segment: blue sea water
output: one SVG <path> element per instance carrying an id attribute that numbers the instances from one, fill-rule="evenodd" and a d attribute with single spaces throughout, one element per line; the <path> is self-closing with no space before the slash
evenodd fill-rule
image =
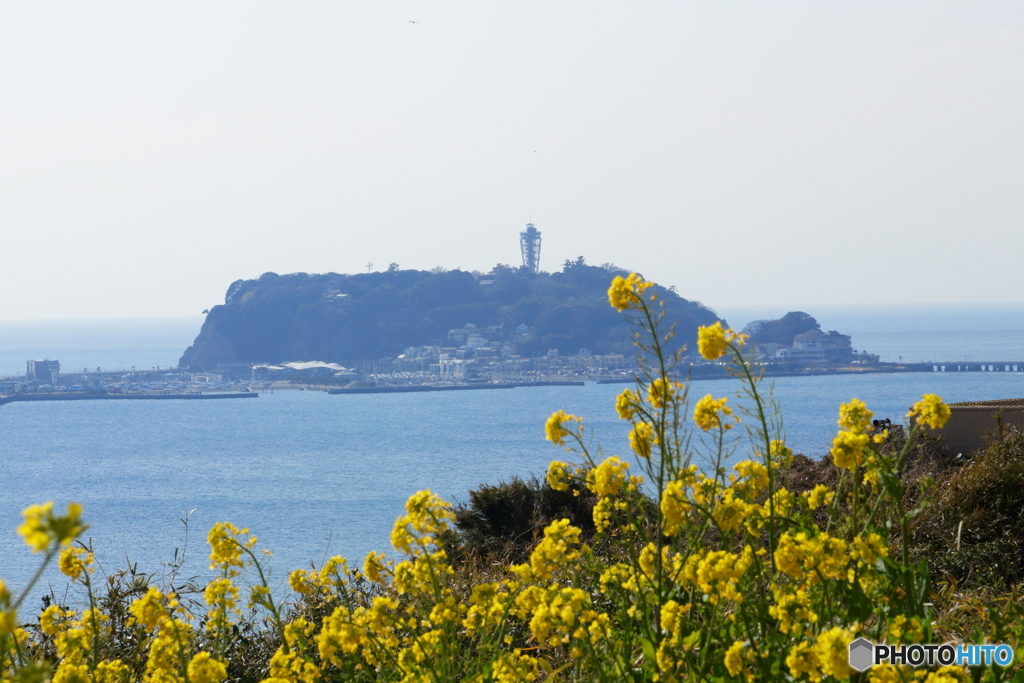
<path id="1" fill-rule="evenodd" d="M 205 575 L 205 533 L 215 521 L 227 520 L 250 528 L 275 555 L 269 561 L 282 585 L 289 570 L 340 553 L 358 564 L 370 549 L 386 549 L 391 526 L 411 492 L 428 488 L 451 500 L 466 501 L 468 489 L 516 476 L 543 475 L 549 461 L 567 455 L 543 439 L 543 422 L 557 408 L 585 417 L 589 432 L 607 455 L 627 453 L 626 428 L 616 417 L 612 401 L 623 386 L 589 384 L 582 387 L 540 387 L 490 391 L 333 396 L 318 392 L 282 391 L 247 400 L 158 402 L 124 401 L 17 403 L 0 406 L 0 576 L 16 587 L 26 583 L 36 564 L 15 533 L 21 509 L 32 503 L 55 499 L 59 507 L 72 500 L 82 502 L 97 556 L 107 570 L 125 566 L 126 556 L 143 571 L 160 572 L 184 542 L 183 515 L 192 510 L 185 575 Z M 938 393 L 950 401 L 1024 397 L 1024 373 L 949 372 L 775 379 L 774 388 L 790 446 L 815 457 L 824 453 L 834 431 L 837 405 L 853 396 L 866 400 L 879 416 L 898 420 L 922 393 Z M 82 367 L 172 366 L 189 338 L 172 348 L 170 340 L 182 337 L 183 324 L 145 321 L 150 348 L 124 345 L 134 323 L 119 321 L 104 342 L 102 323 L 87 327 L 93 355 L 76 356 Z M 0 367 L 24 362 L 25 344 L 8 345 L 5 324 L 0 324 Z M 732 380 L 693 382 L 690 396 L 729 395 L 737 389 Z M 64 330 L 47 355 L 74 353 L 75 337 L 69 326 L 51 323 L 48 328 Z M 22 325 L 20 340 L 46 340 L 46 325 Z M 60 590 L 62 578 L 52 571 L 45 578 Z"/>

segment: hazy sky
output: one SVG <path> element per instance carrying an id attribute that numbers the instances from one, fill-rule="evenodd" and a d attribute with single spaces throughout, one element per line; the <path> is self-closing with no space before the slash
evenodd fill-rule
<path id="1" fill-rule="evenodd" d="M 0 12 L 0 319 L 193 315 L 221 301 L 230 281 L 272 272 L 356 272 L 387 267 L 488 269 L 496 263 L 519 264 L 518 233 L 531 218 L 543 235 L 542 269 L 556 271 L 567 257 L 631 268 L 711 306 L 849 304 L 885 300 L 904 302 L 1020 301 L 1024 227 L 1024 3 L 1018 2 L 456 2 L 4 3 Z"/>

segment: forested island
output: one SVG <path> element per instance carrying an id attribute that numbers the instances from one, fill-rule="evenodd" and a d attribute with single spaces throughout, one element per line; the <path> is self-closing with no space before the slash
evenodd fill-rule
<path id="1" fill-rule="evenodd" d="M 563 354 L 575 354 L 583 348 L 599 354 L 633 354 L 633 345 L 625 317 L 608 305 L 607 290 L 613 276 L 629 272 L 611 265 L 591 266 L 582 257 L 565 263 L 560 273 L 536 273 L 499 264 L 487 273 L 437 269 L 432 271 L 404 270 L 395 265 L 383 272 L 353 274 L 266 273 L 256 279 L 236 281 L 229 286 L 224 304 L 212 307 L 197 338 L 181 357 L 180 366 L 193 372 L 216 369 L 217 365 L 235 363 L 277 363 L 299 359 L 314 359 L 346 365 L 401 353 L 404 348 L 429 345 L 457 346 L 465 340 L 453 340 L 448 333 L 471 326 L 487 332 L 488 341 L 514 345 L 518 355 L 531 358 L 559 348 Z M 696 329 L 720 319 L 713 310 L 682 297 L 671 288 L 656 286 L 667 320 L 677 322 L 677 333 L 670 345 L 695 348 Z"/>

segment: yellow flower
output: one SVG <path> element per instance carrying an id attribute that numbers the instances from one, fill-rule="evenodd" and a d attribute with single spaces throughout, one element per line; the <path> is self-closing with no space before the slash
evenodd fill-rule
<path id="1" fill-rule="evenodd" d="M 249 535 L 249 529 L 239 529 L 229 522 L 218 522 L 210 530 L 207 540 L 211 548 L 210 559 L 210 570 L 220 569 L 230 576 L 237 576 L 238 570 L 243 567 L 242 557 L 244 548 L 252 548 L 255 544 L 256 538 Z"/>
<path id="2" fill-rule="evenodd" d="M 818 484 L 810 491 L 804 492 L 802 495 L 805 499 L 810 510 L 814 510 L 823 505 L 830 505 L 835 496 L 835 492 L 829 489 L 826 485 Z"/>
<path id="3" fill-rule="evenodd" d="M 769 447 L 769 454 L 773 461 L 784 467 L 791 466 L 793 459 L 793 451 L 785 445 L 784 441 L 778 440 L 772 440 Z"/>
<path id="4" fill-rule="evenodd" d="M 630 464 L 623 462 L 616 456 L 611 456 L 588 473 L 587 482 L 588 488 L 601 497 L 618 495 L 622 487 L 626 482 L 626 471 Z"/>
<path id="5" fill-rule="evenodd" d="M 716 321 L 714 325 L 700 327 L 698 331 L 698 351 L 706 360 L 716 360 L 724 355 L 727 350 L 727 343 L 726 332 L 723 328 L 720 321 Z"/>
<path id="6" fill-rule="evenodd" d="M 616 410 L 620 418 L 626 420 L 632 420 L 636 413 L 636 407 L 639 402 L 639 394 L 635 391 L 630 389 L 626 389 L 616 397 Z"/>
<path id="7" fill-rule="evenodd" d="M 685 520 L 691 509 L 690 503 L 686 496 L 686 487 L 684 483 L 674 479 L 668 483 L 664 490 L 660 504 L 663 526 L 663 533 L 671 537 L 680 531 Z"/>
<path id="8" fill-rule="evenodd" d="M 521 654 L 520 650 L 516 649 L 511 653 L 506 653 L 499 656 L 491 665 L 492 676 L 497 683 L 514 683 L 535 681 L 540 673 L 538 659 Z"/>
<path id="9" fill-rule="evenodd" d="M 73 502 L 68 504 L 66 516 L 57 516 L 53 515 L 53 501 L 39 505 L 31 505 L 23 511 L 24 522 L 18 528 L 18 532 L 33 552 L 41 552 L 46 550 L 52 545 L 64 546 L 68 545 L 85 530 L 86 526 L 81 520 L 82 506 Z"/>
<path id="10" fill-rule="evenodd" d="M 853 639 L 851 632 L 843 628 L 837 626 L 819 634 L 815 646 L 817 652 L 822 674 L 833 676 L 838 679 L 847 679 L 853 672 L 849 665 L 849 645 Z"/>
<path id="11" fill-rule="evenodd" d="M 415 547 L 422 548 L 433 544 L 435 535 L 446 531 L 454 517 L 450 504 L 428 490 L 424 490 L 414 494 L 407 500 L 406 507 L 407 514 L 397 519 L 391 535 L 391 542 L 395 549 L 408 554 L 417 554 L 421 552 Z"/>
<path id="12" fill-rule="evenodd" d="M 769 486 L 769 479 L 767 467 L 758 461 L 746 460 L 736 463 L 734 467 L 740 479 L 732 486 L 738 493 L 749 499 Z"/>
<path id="13" fill-rule="evenodd" d="M 863 433 L 869 431 L 872 427 L 871 420 L 874 414 L 867 407 L 864 402 L 854 398 L 847 403 L 841 404 L 839 412 L 840 416 L 838 421 L 840 428 L 856 433 Z"/>
<path id="14" fill-rule="evenodd" d="M 150 586 L 146 594 L 132 602 L 128 610 L 136 622 L 148 628 L 154 628 L 168 615 L 161 592 L 154 586 Z"/>
<path id="15" fill-rule="evenodd" d="M 769 615 L 779 621 L 779 631 L 797 636 L 802 635 L 805 624 L 814 623 L 818 620 L 818 615 L 809 607 L 810 599 L 805 590 L 798 589 L 793 593 L 787 593 L 775 586 L 773 592 L 776 604 L 769 607 Z"/>
<path id="16" fill-rule="evenodd" d="M 89 668 L 87 664 L 77 662 L 77 660 L 63 660 L 53 674 L 52 683 L 90 683 Z"/>
<path id="17" fill-rule="evenodd" d="M 87 550 L 80 547 L 69 546 L 62 551 L 60 555 L 58 565 L 61 572 L 73 580 L 77 580 L 87 568 L 89 572 L 93 571 L 92 565 L 94 561 L 93 554 Z"/>
<path id="18" fill-rule="evenodd" d="M 635 424 L 629 435 L 629 441 L 632 449 L 638 456 L 644 459 L 650 459 L 651 453 L 651 444 L 654 439 L 654 435 L 652 426 L 645 422 L 640 422 Z"/>
<path id="19" fill-rule="evenodd" d="M 731 429 L 732 424 L 722 424 L 719 414 L 724 415 L 732 415 L 731 409 L 725 405 L 728 399 L 727 398 L 715 399 L 710 393 L 699 400 L 695 406 L 693 418 L 698 427 L 705 431 L 722 428 L 726 430 Z"/>
<path id="20" fill-rule="evenodd" d="M 378 583 L 384 583 L 383 573 L 386 571 L 385 558 L 385 554 L 380 552 L 370 551 L 368 554 L 364 563 L 363 571 L 369 580 Z"/>
<path id="21" fill-rule="evenodd" d="M 199 652 L 192 658 L 187 667 L 188 677 L 190 683 L 218 683 L 227 677 L 227 667 L 223 662 L 213 659 L 209 652 Z"/>
<path id="22" fill-rule="evenodd" d="M 649 384 L 647 400 L 654 408 L 659 410 L 668 405 L 677 398 L 685 386 L 678 382 L 674 382 L 661 378 L 656 378 Z"/>
<path id="23" fill-rule="evenodd" d="M 55 604 L 52 604 L 43 611 L 39 617 L 40 630 L 44 633 L 50 636 L 55 636 L 62 631 L 65 625 L 75 616 L 75 612 L 70 610 L 66 610 Z"/>
<path id="24" fill-rule="evenodd" d="M 563 445 L 565 437 L 573 433 L 564 427 L 565 423 L 573 421 L 580 423 L 582 419 L 559 410 L 552 414 L 547 421 L 545 427 L 546 438 L 557 445 Z"/>
<path id="25" fill-rule="evenodd" d="M 579 558 L 580 554 L 578 548 L 581 529 L 571 525 L 568 519 L 563 519 L 552 522 L 544 530 L 544 537 L 532 551 L 528 564 L 514 565 L 512 570 L 525 578 L 536 581 L 546 581 L 553 578 L 555 572 L 561 567 L 567 566 Z"/>
<path id="26" fill-rule="evenodd" d="M 940 397 L 934 394 L 925 394 L 920 401 L 914 404 L 908 414 L 907 418 L 915 418 L 918 424 L 935 429 L 941 429 L 950 418 L 951 410 Z"/>
<path id="27" fill-rule="evenodd" d="M 835 465 L 851 471 L 864 463 L 864 449 L 871 439 L 865 434 L 846 431 L 840 431 L 834 439 L 831 452 Z"/>
<path id="28" fill-rule="evenodd" d="M 721 600 L 742 599 L 736 588 L 741 578 L 754 561 L 754 553 L 751 546 L 747 545 L 741 554 L 731 553 L 727 551 L 711 551 L 696 561 L 695 572 L 692 580 L 703 592 L 713 604 L 717 604 Z"/>
<path id="29" fill-rule="evenodd" d="M 743 345 L 747 339 L 747 335 L 722 328 L 721 321 L 717 321 L 712 326 L 703 326 L 698 329 L 698 353 L 707 360 L 716 360 L 726 354 L 730 343 L 734 343 L 739 346 Z"/>
<path id="30" fill-rule="evenodd" d="M 780 538 L 774 554 L 775 563 L 778 569 L 797 580 L 807 579 L 813 584 L 829 579 L 841 580 L 847 578 L 846 567 L 850 558 L 846 542 L 821 531 L 811 539 L 804 531 L 793 535 L 789 532 L 784 532 Z"/>
<path id="31" fill-rule="evenodd" d="M 130 680 L 132 672 L 129 666 L 117 659 L 113 660 L 99 662 L 96 667 L 95 683 L 121 683 Z"/>
<path id="32" fill-rule="evenodd" d="M 608 291 L 608 297 L 610 305 L 620 311 L 632 308 L 640 308 L 642 304 L 641 294 L 654 284 L 645 280 L 634 272 L 626 278 L 615 276 Z"/>
<path id="33" fill-rule="evenodd" d="M 310 595 L 314 593 L 316 589 L 316 584 L 319 578 L 315 571 L 308 571 L 301 569 L 295 569 L 289 575 L 289 584 L 292 590 L 302 595 Z"/>
<path id="34" fill-rule="evenodd" d="M 817 650 L 808 641 L 801 641 L 792 648 L 786 658 L 786 663 L 793 678 L 800 679 L 805 673 L 812 682 L 820 681 L 822 677 L 819 669 L 821 664 Z"/>
<path id="35" fill-rule="evenodd" d="M 742 641 L 735 641 L 726 652 L 724 660 L 725 665 L 731 676 L 737 676 L 743 669 L 743 661 L 742 652 L 745 645 Z"/>
<path id="36" fill-rule="evenodd" d="M 239 596 L 239 591 L 230 578 L 222 577 L 209 582 L 204 590 L 204 602 L 211 607 L 207 616 L 206 631 L 215 634 L 225 634 L 232 625 L 232 616 L 239 615 L 237 604 Z"/>
<path id="37" fill-rule="evenodd" d="M 568 490 L 569 486 L 567 481 L 568 471 L 568 463 L 560 461 L 552 461 L 549 466 L 546 477 L 547 482 L 551 489 L 558 491 L 563 491 Z"/>

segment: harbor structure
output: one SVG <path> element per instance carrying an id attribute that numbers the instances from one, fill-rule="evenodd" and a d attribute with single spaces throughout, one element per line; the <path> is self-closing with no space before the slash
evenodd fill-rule
<path id="1" fill-rule="evenodd" d="M 37 382 L 54 385 L 58 384 L 59 380 L 60 366 L 60 362 L 56 360 L 27 360 L 26 382 Z"/>
<path id="2" fill-rule="evenodd" d="M 539 273 L 539 263 L 541 247 L 541 235 L 532 222 L 526 225 L 526 229 L 520 233 L 520 241 L 523 264 L 524 267 L 534 274 Z"/>

